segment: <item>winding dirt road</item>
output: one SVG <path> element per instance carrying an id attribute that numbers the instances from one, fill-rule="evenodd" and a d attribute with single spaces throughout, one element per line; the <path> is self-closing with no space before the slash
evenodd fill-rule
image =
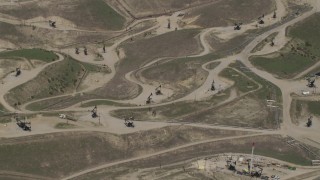
<path id="1" fill-rule="evenodd" d="M 285 33 L 286 28 L 295 24 L 320 11 L 320 1 L 316 0 L 304 0 L 313 7 L 313 9 L 289 21 L 263 33 L 255 38 L 238 54 L 211 61 L 202 65 L 202 68 L 208 72 L 209 74 L 204 83 L 197 89 L 184 97 L 170 102 L 155 104 L 148 107 L 170 104 L 175 102 L 207 98 L 217 93 L 217 91 L 208 91 L 213 80 L 224 89 L 229 88 L 232 84 L 219 77 L 219 73 L 229 66 L 229 64 L 238 59 L 255 74 L 279 87 L 282 93 L 283 121 L 280 129 L 275 131 L 261 130 L 249 130 L 244 128 L 240 128 L 213 126 L 194 124 L 188 124 L 192 126 L 201 126 L 233 130 L 243 130 L 256 132 L 260 135 L 281 134 L 279 135 L 290 136 L 320 149 L 319 131 L 316 126 L 308 129 L 302 126 L 298 126 L 292 123 L 290 112 L 292 98 L 290 94 L 300 92 L 305 85 L 303 81 L 299 80 L 309 69 L 297 75 L 295 79 L 288 80 L 280 79 L 269 73 L 254 67 L 249 60 L 251 56 L 267 54 L 278 51 L 289 41 Z M 116 109 L 125 109 L 123 108 L 102 106 L 98 108 L 103 112 L 100 116 L 103 127 L 99 128 L 89 128 L 66 130 L 50 130 L 36 131 L 29 134 L 30 135 L 54 132 L 71 131 L 95 131 L 108 132 L 120 134 L 162 127 L 172 125 L 180 125 L 180 123 L 140 122 L 136 122 L 137 128 L 132 129 L 124 127 L 119 119 L 112 117 L 109 112 Z M 149 31 L 155 31 L 159 36 L 170 31 L 166 28 L 168 16 L 165 16 L 154 19 L 157 21 L 156 25 L 150 28 L 134 34 L 125 36 L 118 40 L 111 46 L 107 48 L 107 53 L 103 55 L 104 60 L 94 62 L 99 65 L 108 65 L 112 71 L 104 81 L 106 83 L 114 77 L 116 71 L 115 66 L 122 58 L 117 52 L 120 44 L 134 36 L 137 36 Z M 4 95 L 14 88 L 34 78 L 46 67 L 60 61 L 64 60 L 62 55 L 58 54 L 59 60 L 47 64 L 29 71 L 24 71 L 24 76 L 16 78 L 11 74 L 4 79 L 0 89 L 0 103 L 7 109 L 12 112 L 24 112 L 31 113 L 23 109 L 18 111 L 5 101 Z M 91 172 L 123 163 L 154 156 L 199 144 L 225 140 L 256 136 L 256 134 L 249 135 L 207 140 L 188 144 L 176 147 L 150 154 L 133 158 L 106 164 L 85 170 L 64 178 L 69 179 Z M 199 38 L 203 49 L 199 54 L 193 55 L 193 57 L 199 57 L 211 53 L 211 46 L 207 43 L 206 38 L 209 33 L 218 33 L 222 38 L 228 36 L 236 36 L 254 27 L 252 23 L 244 26 L 241 32 L 236 32 L 230 27 L 209 28 L 202 31 Z M 132 77 L 133 72 L 129 72 L 124 78 L 141 86 L 143 90 L 141 94 L 134 99 L 116 102 L 136 104 L 140 105 L 156 87 L 140 82 Z M 275 32 L 278 32 L 276 46 L 272 47 L 266 46 L 260 51 L 253 53 L 250 52 L 262 41 Z M 278 19 L 274 20 L 270 20 L 271 14 L 267 15 L 266 26 L 269 26 L 281 20 L 287 13 L 284 6 L 280 1 L 276 1 L 278 10 Z M 94 56 L 75 55 L 73 49 L 68 48 L 61 51 L 83 62 L 93 62 Z M 64 111 L 74 111 L 85 112 L 88 108 L 79 108 L 78 104 L 65 109 Z M 169 17 L 172 24 L 178 26 L 179 16 L 175 13 Z M 6 131 L 8 137 L 24 136 L 27 134 Z M 211 70 L 206 68 L 207 64 L 212 62 L 221 62 L 218 66 Z M 0 16 L 0 21 L 16 24 L 21 24 L 21 22 L 16 20 L 1 18 Z M 168 89 L 164 89 L 164 93 L 169 95 L 156 100 L 160 102 L 163 98 L 167 98 L 173 94 L 172 90 Z M 163 59 L 159 58 L 144 66 L 146 68 Z M 91 87 L 80 92 L 91 90 L 98 87 Z M 84 119 L 90 119 L 89 115 L 81 117 Z M 129 107 L 131 109 L 140 108 L 142 107 Z M 79 31 L 76 28 L 68 30 L 72 30 Z M 41 24 L 37 25 L 42 28 Z M 68 29 L 66 26 L 64 30 Z M 142 20 L 135 23 L 144 21 Z"/>

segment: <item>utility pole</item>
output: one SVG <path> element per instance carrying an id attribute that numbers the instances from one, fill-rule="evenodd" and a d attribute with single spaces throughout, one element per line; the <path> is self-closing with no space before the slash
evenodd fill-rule
<path id="1" fill-rule="evenodd" d="M 253 141 L 252 147 L 252 151 L 250 165 L 250 169 L 249 172 L 251 176 L 253 163 L 254 154 L 253 156 L 254 152 L 255 143 Z"/>

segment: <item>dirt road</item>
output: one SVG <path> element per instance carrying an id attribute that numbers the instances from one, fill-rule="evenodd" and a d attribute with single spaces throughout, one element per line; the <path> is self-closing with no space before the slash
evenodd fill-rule
<path id="1" fill-rule="evenodd" d="M 254 130 L 239 128 L 212 126 L 196 124 L 189 125 L 211 128 L 218 128 L 232 130 L 243 130 L 256 132 L 260 135 L 279 134 L 292 137 L 309 145 L 311 145 L 320 149 L 320 135 L 317 126 L 307 129 L 304 127 L 293 124 L 290 115 L 290 109 L 292 100 L 291 93 L 299 93 L 305 87 L 304 82 L 298 79 L 304 75 L 309 69 L 298 75 L 293 79 L 288 80 L 280 79 L 269 73 L 254 67 L 249 60 L 250 56 L 267 54 L 278 51 L 289 41 L 285 33 L 286 28 L 309 17 L 320 10 L 320 1 L 316 0 L 304 0 L 314 8 L 312 10 L 300 15 L 289 21 L 263 33 L 255 38 L 238 54 L 229 56 L 203 64 L 202 68 L 209 73 L 209 74 L 202 86 L 186 96 L 174 101 L 151 105 L 147 107 L 155 107 L 161 105 L 165 105 L 181 101 L 194 100 L 200 100 L 211 96 L 217 93 L 217 91 L 208 91 L 213 80 L 223 89 L 229 88 L 232 84 L 218 75 L 235 60 L 239 60 L 255 74 L 279 87 L 282 93 L 283 121 L 281 125 L 281 129 L 277 131 L 261 130 Z M 123 57 L 118 54 L 120 44 L 134 36 L 140 35 L 151 30 L 155 31 L 157 36 L 170 31 L 167 27 L 167 20 L 169 17 L 173 26 L 178 26 L 179 17 L 177 12 L 170 16 L 162 16 L 155 18 L 156 25 L 140 32 L 117 39 L 113 45 L 107 48 L 107 53 L 103 55 L 103 61 L 93 61 L 94 56 L 74 55 L 74 49 L 66 48 L 61 51 L 83 62 L 93 62 L 99 65 L 107 64 L 113 72 L 105 77 L 104 83 L 110 81 L 115 75 L 116 70 L 115 66 Z M 181 125 L 177 123 L 143 122 L 136 122 L 136 128 L 132 129 L 125 127 L 119 119 L 112 117 L 109 112 L 112 110 L 125 108 L 129 109 L 142 108 L 140 107 L 114 107 L 102 106 L 98 108 L 101 113 L 101 122 L 103 126 L 98 128 L 89 128 L 66 130 L 49 129 L 36 130 L 28 135 L 42 134 L 53 132 L 76 131 L 95 131 L 108 132 L 122 134 L 173 125 Z M 59 60 L 31 70 L 23 72 L 23 76 L 17 78 L 10 74 L 2 81 L 5 83 L 0 86 L 0 103 L 7 109 L 13 113 L 18 111 L 5 101 L 4 96 L 7 93 L 13 88 L 34 78 L 46 67 L 59 61 L 63 61 L 63 56 L 59 54 Z M 203 50 L 192 57 L 207 55 L 211 52 L 211 46 L 207 43 L 206 38 L 209 33 L 218 33 L 220 38 L 225 39 L 239 35 L 250 29 L 254 29 L 254 22 L 243 26 L 242 30 L 238 32 L 234 31 L 232 27 L 223 27 L 204 29 L 200 34 L 199 39 Z M 206 140 L 172 148 L 159 152 L 125 160 L 106 164 L 76 173 L 63 179 L 70 179 L 93 171 L 132 161 L 158 155 L 180 149 L 204 143 L 255 136 L 257 135 L 246 135 L 224 138 Z M 146 98 L 157 86 L 142 83 L 132 76 L 133 71 L 124 76 L 126 79 L 139 85 L 143 88 L 142 93 L 136 98 L 130 100 L 116 101 L 116 102 L 142 105 Z M 281 1 L 277 1 L 277 6 L 278 16 L 276 20 L 270 18 L 272 14 L 266 15 L 266 26 L 270 26 L 280 21 L 287 13 L 286 8 Z M 267 45 L 260 51 L 253 53 L 250 52 L 262 41 L 275 32 L 278 32 L 276 44 L 273 48 Z M 25 136 L 27 134 L 3 130 L 4 136 L 9 137 Z M 87 108 L 80 108 L 77 104 L 63 110 L 82 112 L 87 111 Z M 166 95 L 156 100 L 159 102 L 173 94 L 171 89 L 164 89 Z M 212 70 L 206 68 L 207 64 L 220 61 L 218 66 Z M 4 19 L 0 17 L 0 21 L 4 21 L 14 24 L 22 23 L 18 20 L 8 19 Z M 151 66 L 153 64 L 163 59 L 159 58 L 145 65 L 144 68 Z M 84 121 L 90 119 L 90 113 L 80 118 Z M 84 92 L 97 88 L 99 86 L 93 86 L 80 92 Z M 21 112 L 29 112 L 24 109 L 24 105 Z M 43 24 L 37 24 L 41 29 Z M 77 31 L 82 31 L 77 29 L 71 29 Z M 137 23 L 143 20 L 135 22 Z M 233 100 L 232 98 L 227 100 Z"/>

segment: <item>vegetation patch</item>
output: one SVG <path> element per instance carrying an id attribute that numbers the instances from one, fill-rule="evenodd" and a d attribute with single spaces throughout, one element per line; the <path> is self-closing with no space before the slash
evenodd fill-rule
<path id="1" fill-rule="evenodd" d="M 22 19 L 30 19 L 38 17 L 47 17 L 56 16 L 64 18 L 70 21 L 78 26 L 83 27 L 87 29 L 98 29 L 119 30 L 123 28 L 126 19 L 111 7 L 103 0 L 79 0 L 67 1 L 63 0 L 58 2 L 46 0 L 41 3 L 46 5 L 40 5 L 36 2 L 23 3 L 18 6 L 6 6 L 0 7 L 0 12 L 6 14 Z"/>
<path id="2" fill-rule="evenodd" d="M 320 22 L 320 15 L 317 14 L 310 17 L 304 21 L 292 27 L 288 28 L 287 34 L 294 39 L 289 43 L 280 52 L 265 56 L 259 56 L 251 58 L 252 63 L 256 66 L 264 70 L 274 74 L 280 78 L 293 78 L 294 76 L 310 67 L 317 62 L 320 56 L 320 44 L 318 40 L 320 33 L 320 26 L 318 22 Z"/>
<path id="3" fill-rule="evenodd" d="M 130 0 L 124 0 L 125 3 L 129 6 L 130 10 L 135 16 L 140 17 L 150 16 L 158 14 L 163 14 L 165 10 L 166 13 L 170 12 L 196 5 L 199 3 L 206 3 L 210 1 L 208 0 L 168 0 L 164 1 L 160 0 L 138 0 L 134 1 Z"/>
<path id="4" fill-rule="evenodd" d="M 202 69 L 202 65 L 205 63 L 219 58 L 220 56 L 213 54 L 209 54 L 201 57 L 188 57 L 170 60 L 163 62 L 142 70 L 141 72 L 139 71 L 136 75 L 137 79 L 141 78 L 146 79 L 147 83 L 156 82 L 163 85 L 165 87 L 175 90 L 174 94 L 169 100 L 177 99 L 186 95 L 202 85 L 205 81 L 207 77 L 208 72 Z M 158 85 L 157 83 L 153 85 Z"/>
<path id="5" fill-rule="evenodd" d="M 264 31 L 264 28 L 260 29 L 257 29 L 249 30 L 240 35 L 230 38 L 232 39 L 227 39 L 227 40 L 219 38 L 214 32 L 209 33 L 206 37 L 210 46 L 214 51 L 214 52 L 219 54 L 223 56 L 226 56 L 234 53 L 238 53 L 245 48 L 246 45 L 254 39 L 255 38 L 253 38 L 255 34 L 258 34 Z"/>
<path id="6" fill-rule="evenodd" d="M 81 19 L 78 18 L 74 16 L 69 16 L 70 20 L 76 22 L 81 26 L 88 27 L 87 22 L 88 24 L 89 19 L 85 19 L 88 17 L 92 18 L 93 22 L 91 21 L 93 27 L 95 26 L 100 28 L 103 29 L 118 30 L 123 28 L 125 21 L 126 21 L 124 17 L 122 16 L 105 2 L 106 1 L 100 0 L 81 0 L 76 9 L 75 7 L 75 13 L 79 15 L 81 14 Z"/>
<path id="7" fill-rule="evenodd" d="M 244 93 L 255 90 L 259 88 L 258 84 L 252 80 L 248 77 L 235 70 L 230 68 L 227 68 L 223 70 L 219 75 L 223 77 L 231 80 L 235 83 L 234 86 L 237 89 L 242 93 Z"/>
<path id="8" fill-rule="evenodd" d="M 97 94 L 102 97 L 109 99 L 124 99 L 133 98 L 137 96 L 141 91 L 141 87 L 136 84 L 130 82 L 126 80 L 124 76 L 129 72 L 136 70 L 142 67 L 153 60 L 163 57 L 179 57 L 184 56 L 195 53 L 200 51 L 198 40 L 197 38 L 200 31 L 199 29 L 191 29 L 189 30 L 173 31 L 159 36 L 133 41 L 134 42 L 128 41 L 121 46 L 124 50 L 126 57 L 120 61 L 117 67 L 117 71 L 115 77 L 107 84 L 103 87 L 94 92 L 94 94 Z"/>
<path id="9" fill-rule="evenodd" d="M 63 102 L 61 101 L 66 101 L 71 98 L 73 97 L 71 96 L 63 96 L 61 97 L 51 98 L 48 100 L 39 101 L 28 104 L 26 107 L 27 110 L 35 111 L 39 111 L 44 110 L 51 107 L 51 106 L 55 106 L 53 105 Z"/>
<path id="10" fill-rule="evenodd" d="M 271 47 L 271 44 L 274 39 L 278 34 L 278 32 L 274 32 L 276 33 L 273 33 L 270 35 L 265 39 L 258 44 L 251 52 L 252 53 L 254 53 L 260 51 L 268 44 L 270 44 Z"/>
<path id="11" fill-rule="evenodd" d="M 4 115 L 7 111 L 1 103 L 0 104 L 0 115 Z"/>
<path id="12" fill-rule="evenodd" d="M 58 59 L 58 57 L 55 53 L 51 51 L 47 51 L 42 49 L 20 49 L 22 50 L 17 50 L 0 52 L 0 58 L 14 59 L 17 58 L 25 58 L 29 60 L 38 60 L 46 62 L 49 62 L 54 61 Z"/>
<path id="13" fill-rule="evenodd" d="M 290 53 L 280 54 L 278 53 L 274 55 L 277 57 L 268 58 L 270 57 L 254 57 L 250 59 L 252 63 L 256 66 L 273 74 L 280 78 L 291 78 L 295 75 L 313 65 L 316 61 L 307 57 L 296 54 Z"/>
<path id="14" fill-rule="evenodd" d="M 291 113 L 292 121 L 297 124 L 302 123 L 306 123 L 310 115 L 316 116 L 320 117 L 320 111 L 319 109 L 320 105 L 320 101 L 308 101 L 297 99 L 293 99 L 291 106 L 290 113 Z"/>
<path id="15" fill-rule="evenodd" d="M 101 105 L 114 106 L 121 107 L 125 107 L 134 106 L 136 105 L 129 104 L 125 104 L 112 101 L 106 100 L 95 100 L 91 101 L 84 103 L 81 104 L 80 107 L 92 107 L 98 105 L 96 106 Z"/>
<path id="16" fill-rule="evenodd" d="M 216 68 L 221 62 L 212 62 L 206 65 L 206 67 L 207 69 L 212 70 Z"/>
<path id="17" fill-rule="evenodd" d="M 42 71 L 33 79 L 23 84 L 18 86 L 11 90 L 5 96 L 8 102 L 15 106 L 18 106 L 22 104 L 44 98 L 52 97 L 69 93 L 76 91 L 77 87 L 78 87 L 82 80 L 88 72 L 96 72 L 109 73 L 110 69 L 105 66 L 97 66 L 92 64 L 79 62 L 69 57 L 63 60 L 48 66 Z M 46 104 L 40 101 L 28 106 L 31 110 L 38 110 L 49 104 L 53 104 L 57 102 L 50 99 Z M 62 100 L 59 97 L 58 101 Z"/>
<path id="18" fill-rule="evenodd" d="M 69 95 L 58 97 L 53 97 L 49 99 L 46 99 L 34 102 L 31 103 L 26 106 L 26 109 L 33 111 L 48 110 L 60 110 L 71 106 L 77 103 L 82 103 L 80 102 L 94 99 L 101 99 L 102 97 L 96 95 L 85 93 L 78 93 L 74 95 Z"/>
<path id="19" fill-rule="evenodd" d="M 8 111 L 4 108 L 2 104 L 0 102 L 0 124 L 3 124 L 11 122 L 11 116 L 6 116 L 7 113 L 8 115 Z"/>
<path id="20" fill-rule="evenodd" d="M 78 127 L 76 125 L 68 123 L 57 123 L 55 126 L 56 129 L 72 129 Z"/>
<path id="21" fill-rule="evenodd" d="M 262 86 L 259 90 L 260 91 L 255 92 L 255 95 L 261 100 L 275 100 L 277 103 L 278 101 L 277 105 L 281 105 L 282 99 L 282 93 L 279 87 L 268 81 L 267 81 L 254 73 L 247 67 L 242 63 L 240 61 L 236 61 L 235 63 L 230 64 L 230 67 L 234 68 L 243 73 L 247 76 L 253 79 L 254 81 Z"/>
<path id="22" fill-rule="evenodd" d="M 320 102 L 318 101 L 307 101 L 309 102 L 305 102 L 307 103 L 309 112 L 315 115 L 320 116 L 320 107 L 319 109 L 320 105 Z"/>
<path id="23" fill-rule="evenodd" d="M 215 154 L 236 153 L 240 153 L 251 154 L 251 143 L 256 142 L 255 154 L 257 155 L 269 157 L 299 165 L 309 166 L 313 157 L 311 156 L 305 151 L 296 146 L 294 147 L 288 145 L 284 138 L 275 135 L 273 136 L 258 136 L 246 138 L 240 138 L 233 140 L 228 140 L 199 144 L 159 155 L 129 162 L 99 170 L 94 171 L 80 176 L 74 179 L 80 180 L 99 179 L 116 179 L 129 176 L 134 172 L 142 172 L 136 176 L 139 177 L 145 177 L 150 174 L 152 178 L 156 176 L 164 177 L 164 179 L 173 179 L 177 177 L 187 179 L 198 179 L 200 176 L 202 180 L 207 178 L 202 176 L 197 173 L 193 174 L 195 170 L 189 168 L 189 163 L 205 157 L 215 157 Z M 225 179 L 227 174 L 223 174 L 220 179 Z M 180 176 L 180 172 L 186 175 Z M 236 178 L 231 176 L 230 179 Z M 159 167 L 161 163 L 162 168 Z M 151 169 L 153 167 L 156 169 Z"/>
<path id="24" fill-rule="evenodd" d="M 237 61 L 237 62 L 230 65 L 232 67 L 236 69 L 247 76 L 242 76 L 242 78 L 247 78 L 240 81 L 239 82 L 241 76 L 236 76 L 232 77 L 232 73 L 230 74 L 226 73 L 226 76 L 235 81 L 239 81 L 234 85 L 234 88 L 239 89 L 245 92 L 254 91 L 249 94 L 243 94 L 246 96 L 237 98 L 232 102 L 215 107 L 209 107 L 199 112 L 194 113 L 181 119 L 187 122 L 198 122 L 210 124 L 217 124 L 246 127 L 263 128 L 278 128 L 281 121 L 281 110 L 272 110 L 267 108 L 267 104 L 266 100 L 271 99 L 277 101 L 273 105 L 281 107 L 281 103 L 282 99 L 280 89 L 271 83 L 264 80 L 258 76 L 254 74 L 247 68 Z M 255 84 L 253 89 L 247 87 L 248 82 Z M 262 87 L 258 90 L 258 84 Z M 247 82 L 247 83 L 242 83 L 242 81 Z M 247 77 L 251 78 L 250 81 Z"/>
<path id="25" fill-rule="evenodd" d="M 159 151 L 188 143 L 214 138 L 242 135 L 247 134 L 247 132 L 237 131 L 231 131 L 215 129 L 209 129 L 186 126 L 174 126 L 123 135 L 117 135 L 106 133 L 78 132 L 72 132 L 60 133 L 12 138 L 8 139 L 4 138 L 0 139 L 0 157 L 2 160 L 0 164 L 0 169 L 4 171 L 11 171 L 43 176 L 60 179 L 60 178 L 85 169 L 105 163 L 110 163 L 119 160 L 123 160 Z M 23 148 L 23 153 L 20 152 Z"/>
<path id="26" fill-rule="evenodd" d="M 112 111 L 110 115 L 120 118 L 131 116 L 134 116 L 136 120 L 145 121 L 187 122 L 211 124 L 218 124 L 231 126 L 235 126 L 259 128 L 278 128 L 279 124 L 281 121 L 281 110 L 274 111 L 267 108 L 267 100 L 271 99 L 276 101 L 273 105 L 281 107 L 282 98 L 280 89 L 271 83 L 266 81 L 254 74 L 240 62 L 232 63 L 229 68 L 221 72 L 225 77 L 235 82 L 233 89 L 237 89 L 239 93 L 238 97 L 234 97 L 233 102 L 222 103 L 230 97 L 231 88 L 214 96 L 208 100 L 180 102 L 170 104 L 151 108 L 131 109 L 123 109 Z M 260 84 L 261 88 L 258 89 Z M 250 93 L 250 97 L 247 93 Z"/>
<path id="27" fill-rule="evenodd" d="M 0 29 L 1 39 L 7 40 L 10 41 L 15 40 L 17 42 L 25 42 L 28 40 L 25 40 L 30 38 L 25 37 L 21 32 L 17 30 L 17 27 L 11 24 L 3 22 L 0 22 Z"/>
<path id="28" fill-rule="evenodd" d="M 303 49 L 309 50 L 309 54 L 312 54 L 318 57 L 320 56 L 320 44 L 319 40 L 320 34 L 320 14 L 314 14 L 305 20 L 301 22 L 300 22 L 293 26 L 287 29 L 287 34 L 291 37 L 301 40 L 304 45 L 304 48 L 303 46 L 296 50 Z"/>
<path id="29" fill-rule="evenodd" d="M 274 9 L 275 5 L 275 1 L 271 0 L 258 1 L 254 0 L 225 0 L 221 1 L 217 1 L 208 5 L 204 6 L 199 6 L 201 7 L 191 9 L 190 13 L 184 17 L 186 19 L 198 17 L 192 24 L 207 28 L 210 27 L 220 27 L 225 26 L 232 25 L 236 22 L 248 23 L 256 19 L 263 14 L 271 13 Z"/>
<path id="30" fill-rule="evenodd" d="M 111 111 L 111 115 L 115 117 L 120 118 L 131 116 L 134 116 L 136 120 L 141 121 L 184 121 L 184 117 L 189 115 L 196 114 L 208 108 L 213 107 L 227 99 L 230 95 L 230 91 L 226 91 L 214 96 L 207 100 L 201 101 L 185 101 L 174 103 L 168 105 L 164 105 L 151 108 L 131 109 L 123 109 Z M 157 114 L 154 116 L 154 112 Z"/>
<path id="31" fill-rule="evenodd" d="M 77 86 L 85 72 L 85 70 L 77 61 L 68 59 L 70 60 L 64 60 L 51 65 L 47 67 L 36 77 L 28 82 L 18 86 L 10 91 L 5 96 L 8 101 L 13 105 L 17 106 L 32 100 L 55 96 L 63 94 L 72 92 Z"/>

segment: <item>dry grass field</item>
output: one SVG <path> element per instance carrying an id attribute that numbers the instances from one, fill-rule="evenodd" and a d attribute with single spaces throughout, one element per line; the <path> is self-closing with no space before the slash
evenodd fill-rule
<path id="1" fill-rule="evenodd" d="M 185 126 L 174 126 L 123 135 L 116 135 L 108 133 L 80 132 L 70 132 L 31 136 L 20 138 L 0 139 L 0 155 L 3 160 L 0 164 L 1 170 L 18 172 L 54 178 L 60 178 L 77 171 L 104 163 L 112 162 L 138 156 L 189 143 L 207 139 L 247 134 L 246 132 L 229 131 L 213 129 L 208 129 Z"/>
<path id="2" fill-rule="evenodd" d="M 0 6 L 0 12 L 14 17 L 26 20 L 30 19 L 43 18 L 48 18 L 57 17 L 62 18 L 70 22 L 76 26 L 82 28 L 94 30 L 104 29 L 105 30 L 119 30 L 123 28 L 126 20 L 122 15 L 110 6 L 103 0 L 86 0 L 58 1 L 43 0 L 41 1 L 30 1 L 26 3 L 22 3 L 21 6 Z"/>
<path id="3" fill-rule="evenodd" d="M 144 171 L 159 172 L 153 175 L 163 174 L 165 178 L 180 178 L 195 179 L 199 178 L 201 174 L 196 174 L 195 177 L 188 173 L 183 172 L 183 165 L 187 170 L 188 164 L 188 160 L 192 159 L 196 160 L 202 157 L 209 156 L 216 154 L 229 152 L 230 153 L 234 152 L 250 154 L 251 152 L 250 144 L 254 141 L 257 146 L 255 150 L 256 154 L 279 159 L 301 165 L 310 165 L 310 161 L 313 157 L 308 155 L 308 153 L 296 147 L 289 146 L 281 136 L 257 136 L 252 138 L 242 138 L 234 140 L 219 141 L 210 143 L 205 143 L 198 145 L 180 149 L 173 152 L 161 154 L 161 155 L 153 157 L 122 164 L 99 170 L 86 174 L 76 178 L 81 180 L 90 179 L 102 179 L 106 178 L 115 179 L 124 179 L 131 176 L 130 175 L 139 177 L 144 178 L 146 174 L 141 172 L 142 168 L 146 170 Z M 168 172 L 173 169 L 177 170 L 164 175 L 164 172 Z M 225 178 L 229 176 L 221 175 L 217 177 Z M 241 180 L 246 179 L 245 177 L 241 176 L 236 176 L 241 178 Z M 168 167 L 165 166 L 171 164 L 175 164 Z M 160 164 L 161 164 L 163 171 L 161 171 Z M 234 179 L 236 177 L 231 177 L 228 178 Z M 198 171 L 190 171 L 194 173 Z M 133 172 L 137 172 L 135 176 Z M 180 161 L 180 164 L 176 163 Z M 156 169 L 151 169 L 153 167 Z"/>
<path id="4" fill-rule="evenodd" d="M 137 17 L 151 16 L 157 14 L 161 14 L 165 13 L 172 12 L 186 8 L 196 6 L 201 4 L 210 2 L 210 0 L 168 0 L 164 1 L 158 0 L 138 0 L 134 1 L 130 0 L 124 0 L 120 1 L 123 2 L 128 8 L 131 12 L 133 14 Z M 216 1 L 218 0 L 213 0 Z"/>
<path id="5" fill-rule="evenodd" d="M 191 24 L 206 28 L 211 27 L 232 26 L 235 22 L 239 22 L 248 23 L 257 20 L 261 15 L 270 13 L 274 10 L 275 2 L 272 0 L 262 0 L 258 1 L 254 0 L 218 0 L 206 6 L 202 6 L 192 9 L 189 14 L 183 18 L 187 19 L 192 18 L 196 18 L 196 20 Z"/>
<path id="6" fill-rule="evenodd" d="M 178 57 L 199 52 L 200 50 L 198 42 L 198 36 L 199 30 L 195 29 L 193 30 L 189 30 L 175 31 L 158 36 L 139 40 L 132 42 L 129 41 L 122 45 L 126 57 L 119 62 L 116 68 L 116 76 L 105 86 L 101 88 L 94 92 L 94 94 L 98 94 L 103 97 L 114 99 L 125 99 L 132 98 L 136 96 L 140 93 L 139 86 L 129 81 L 124 78 L 125 74 L 137 69 L 154 60 L 161 57 Z"/>

